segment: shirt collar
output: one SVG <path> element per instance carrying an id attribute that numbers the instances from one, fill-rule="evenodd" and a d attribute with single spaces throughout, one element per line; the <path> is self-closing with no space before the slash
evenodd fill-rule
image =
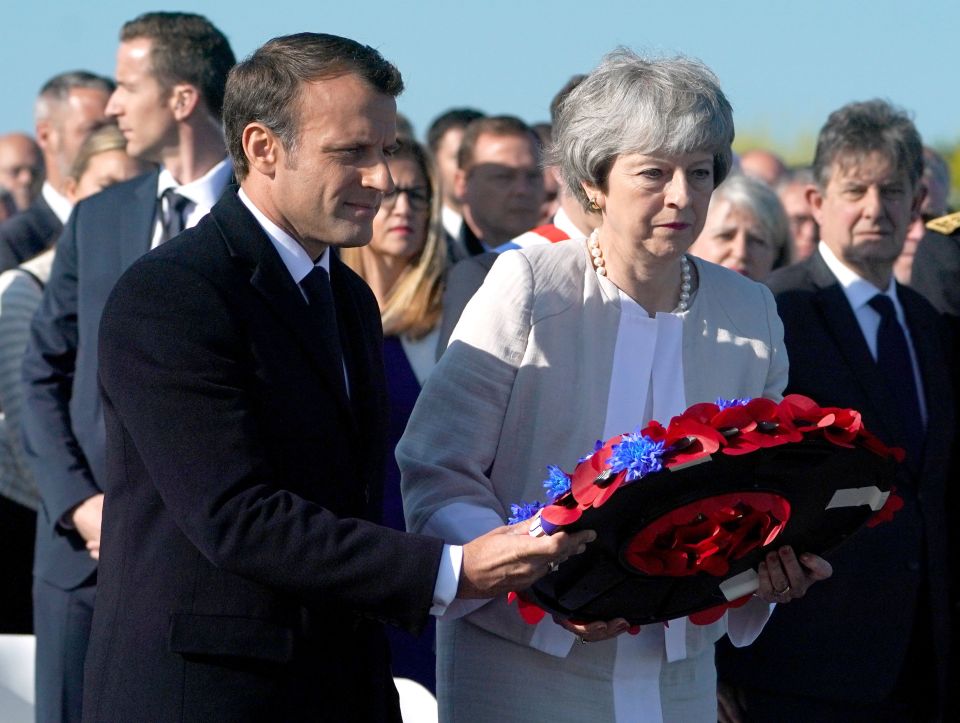
<path id="1" fill-rule="evenodd" d="M 58 191 L 46 180 L 42 186 L 41 193 L 43 198 L 54 213 L 62 223 L 66 223 L 74 205 L 62 194 Z"/>
<path id="2" fill-rule="evenodd" d="M 177 193 L 185 197 L 198 206 L 206 208 L 212 207 L 219 198 L 230 177 L 232 170 L 229 160 L 225 158 L 202 176 L 188 183 L 180 185 L 167 168 L 163 168 L 159 174 L 157 195 L 159 199 L 167 189 L 175 189 Z"/>
<path id="3" fill-rule="evenodd" d="M 818 245 L 818 251 L 830 270 L 839 282 L 853 310 L 856 311 L 867 304 L 877 293 L 883 293 L 890 297 L 898 307 L 900 302 L 897 297 L 895 279 L 891 273 L 886 290 L 879 291 L 876 286 L 862 278 L 857 273 L 841 262 L 827 245 L 821 240 Z"/>
<path id="4" fill-rule="evenodd" d="M 300 244 L 290 235 L 266 216 L 253 202 L 242 188 L 238 191 L 238 196 L 243 204 L 248 208 L 269 238 L 294 281 L 299 284 L 315 266 L 320 266 L 330 273 L 329 246 L 315 264 Z"/>
<path id="5" fill-rule="evenodd" d="M 553 225 L 565 233 L 571 238 L 579 238 L 589 236 L 589 233 L 585 233 L 574 224 L 565 210 L 561 207 L 556 212 L 552 221 Z"/>

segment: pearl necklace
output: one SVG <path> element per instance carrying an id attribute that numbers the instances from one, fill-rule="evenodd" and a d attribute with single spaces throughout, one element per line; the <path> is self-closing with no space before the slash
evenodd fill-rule
<path id="1" fill-rule="evenodd" d="M 692 287 L 690 265 L 685 255 L 681 255 L 680 259 L 681 267 L 681 277 L 679 303 L 673 312 L 683 312 L 688 310 Z M 599 246 L 599 229 L 594 229 L 588 240 L 588 245 L 596 273 L 600 276 L 607 276 L 603 254 Z"/>

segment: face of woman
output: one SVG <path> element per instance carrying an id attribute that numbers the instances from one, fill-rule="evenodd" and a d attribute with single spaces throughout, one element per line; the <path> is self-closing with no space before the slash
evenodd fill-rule
<path id="1" fill-rule="evenodd" d="M 418 163 L 414 159 L 400 158 L 389 161 L 389 169 L 395 185 L 395 191 L 384 196 L 381 206 L 373 221 L 373 233 L 368 249 L 375 254 L 408 261 L 414 258 L 422 249 L 426 240 L 430 208 L 430 189 L 429 184 Z"/>
<path id="2" fill-rule="evenodd" d="M 67 190 L 67 197 L 74 203 L 96 193 L 113 184 L 130 179 L 146 171 L 149 166 L 141 161 L 131 158 L 124 150 L 111 150 L 99 153 L 91 157 L 84 172 L 79 180 L 74 184 L 69 184 Z"/>
<path id="3" fill-rule="evenodd" d="M 660 258 L 677 257 L 688 249 L 702 229 L 713 188 L 713 155 L 707 151 L 683 154 L 627 154 L 618 156 L 610 169 L 605 190 L 585 185 L 588 197 L 594 199 L 604 212 L 600 238 L 604 245 L 612 245 L 623 255 L 648 255 Z"/>
<path id="4" fill-rule="evenodd" d="M 776 251 L 772 242 L 764 237 L 764 233 L 753 214 L 743 208 L 723 200 L 710 207 L 704 230 L 690 250 L 695 255 L 733 270 L 754 280 L 761 280 L 769 274 L 775 261 Z"/>

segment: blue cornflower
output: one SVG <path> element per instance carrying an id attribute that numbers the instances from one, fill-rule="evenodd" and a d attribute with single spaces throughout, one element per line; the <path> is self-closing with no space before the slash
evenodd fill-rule
<path id="1" fill-rule="evenodd" d="M 715 402 L 721 411 L 736 406 L 745 406 L 752 400 L 749 398 L 741 398 L 725 399 L 721 397 L 718 397 Z"/>
<path id="2" fill-rule="evenodd" d="M 612 455 L 606 462 L 610 467 L 612 472 L 616 474 L 627 470 L 626 481 L 631 482 L 653 472 L 661 471 L 662 467 L 661 458 L 664 452 L 664 442 L 656 441 L 644 436 L 638 430 L 632 434 L 624 434 L 621 442 L 613 446 Z"/>
<path id="3" fill-rule="evenodd" d="M 508 519 L 508 524 L 516 524 L 532 517 L 543 507 L 543 504 L 537 501 L 528 503 L 522 502 L 519 504 L 511 504 L 511 515 Z"/>
<path id="4" fill-rule="evenodd" d="M 594 447 L 593 451 L 582 457 L 578 459 L 578 464 L 586 461 L 592 458 L 595 453 L 601 450 L 604 444 L 602 440 L 597 440 Z"/>
<path id="5" fill-rule="evenodd" d="M 554 465 L 548 465 L 547 468 L 549 475 L 548 479 L 543 481 L 543 486 L 547 491 L 548 499 L 552 502 L 567 493 L 571 488 L 571 479 L 563 470 Z"/>

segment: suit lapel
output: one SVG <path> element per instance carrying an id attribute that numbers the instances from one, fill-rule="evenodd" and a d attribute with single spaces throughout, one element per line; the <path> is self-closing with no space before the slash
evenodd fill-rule
<path id="1" fill-rule="evenodd" d="M 855 376 L 866 400 L 875 411 L 875 417 L 884 428 L 883 438 L 892 443 L 903 434 L 896 403 L 888 389 L 887 382 L 882 376 L 870 351 L 858 322 L 842 288 L 819 254 L 815 253 L 810 257 L 809 268 L 816 290 L 815 303 L 827 330 L 846 361 L 848 368 L 856 371 Z"/>
<path id="2" fill-rule="evenodd" d="M 923 304 L 917 300 L 911 292 L 898 286 L 898 297 L 903 307 L 913 347 L 916 354 L 923 386 L 923 393 L 927 414 L 925 447 L 932 445 L 944 448 L 952 442 L 948 439 L 943 439 L 943 430 L 953 429 L 951 400 L 943 394 L 952 387 L 946 370 L 945 353 L 940 344 L 939 331 L 933 322 L 935 318 Z"/>
<path id="3" fill-rule="evenodd" d="M 266 234 L 234 192 L 221 199 L 211 212 L 231 253 L 252 269 L 250 283 L 284 325 L 297 339 L 316 368 L 320 376 L 352 423 L 356 422 L 344 383 L 342 366 L 331 346 L 333 335 L 311 312 L 308 304 Z"/>
<path id="4" fill-rule="evenodd" d="M 116 238 L 119 244 L 119 252 L 116 256 L 119 260 L 121 273 L 141 256 L 150 250 L 157 213 L 157 194 L 159 170 L 155 170 L 134 181 L 131 191 L 134 200 L 128 209 L 116 214 Z"/>

